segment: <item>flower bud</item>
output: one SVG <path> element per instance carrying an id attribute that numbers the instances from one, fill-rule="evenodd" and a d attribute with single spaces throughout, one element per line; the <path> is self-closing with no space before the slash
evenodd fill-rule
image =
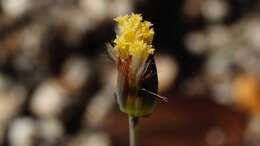
<path id="1" fill-rule="evenodd" d="M 152 112 L 155 106 L 156 101 L 155 97 L 152 93 L 157 93 L 158 91 L 158 82 L 157 71 L 153 56 L 150 56 L 150 60 L 146 70 L 143 76 L 138 83 L 139 84 L 132 84 L 129 77 L 129 74 L 122 69 L 118 69 L 117 90 L 117 102 L 119 106 L 121 111 L 135 117 L 146 116 L 150 115 Z"/>
<path id="2" fill-rule="evenodd" d="M 152 112 L 155 105 L 155 96 L 158 91 L 158 82 L 157 71 L 155 61 L 153 57 L 154 51 L 152 44 L 153 37 L 154 35 L 154 31 L 150 22 L 142 20 L 142 16 L 138 14 L 132 14 L 130 15 L 120 16 L 115 19 L 118 25 L 117 35 L 112 48 L 112 56 L 114 56 L 115 61 L 117 65 L 118 74 L 117 83 L 117 89 L 116 93 L 117 101 L 121 111 L 135 117 L 148 116 Z"/>

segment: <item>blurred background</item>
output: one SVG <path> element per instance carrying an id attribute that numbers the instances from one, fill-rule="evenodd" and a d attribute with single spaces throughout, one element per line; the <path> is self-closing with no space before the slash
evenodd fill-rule
<path id="1" fill-rule="evenodd" d="M 106 53 L 105 43 L 112 41 L 115 37 L 113 17 L 134 12 L 143 14 L 144 19 L 151 21 L 154 25 L 155 32 L 154 45 L 156 49 L 156 58 L 158 70 L 160 95 L 168 97 L 168 103 L 159 100 L 154 113 L 148 118 L 141 118 L 140 146 L 259 146 L 260 140 L 260 8 L 260 0 L 179 0 L 169 1 L 147 0 L 7 0 L 0 0 L 0 146 L 128 146 L 128 129 L 127 116 L 118 110 L 114 97 L 116 75 L 115 66 L 109 59 Z"/>

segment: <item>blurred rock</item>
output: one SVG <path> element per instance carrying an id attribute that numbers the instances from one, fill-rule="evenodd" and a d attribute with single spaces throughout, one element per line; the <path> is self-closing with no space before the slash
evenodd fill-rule
<path id="1" fill-rule="evenodd" d="M 22 86 L 17 84 L 16 86 L 8 77 L 1 74 L 0 75 L 0 144 L 3 139 L 4 133 L 4 132 L 6 129 L 6 127 L 12 118 L 14 118 L 20 112 L 25 101 L 26 93 L 27 95 L 26 89 Z"/>
<path id="2" fill-rule="evenodd" d="M 202 3 L 201 10 L 202 14 L 206 19 L 207 21 L 212 22 L 219 22 L 225 18 L 227 16 L 229 9 L 227 2 L 224 0 L 204 0 L 206 1 Z"/>
<path id="3" fill-rule="evenodd" d="M 43 119 L 39 121 L 39 134 L 43 142 L 44 143 L 48 145 L 57 145 L 62 139 L 64 135 L 64 128 L 59 120 L 55 119 Z"/>
<path id="4" fill-rule="evenodd" d="M 157 57 L 156 58 L 157 69 L 159 84 L 159 92 L 163 92 L 171 89 L 173 86 L 178 74 L 178 66 L 176 60 L 171 56 L 163 55 L 163 54 Z"/>
<path id="5" fill-rule="evenodd" d="M 5 13 L 11 17 L 18 17 L 24 15 L 28 10 L 30 8 L 31 0 L 18 0 L 20 1 L 14 0 L 2 0 L 1 2 L 2 8 Z"/>
<path id="6" fill-rule="evenodd" d="M 100 132 L 97 132 L 93 133 L 83 133 L 74 138 L 65 145 L 67 146 L 110 146 L 111 144 L 111 142 L 107 134 Z"/>
<path id="7" fill-rule="evenodd" d="M 47 39 L 46 37 L 47 35 L 47 28 L 41 24 L 39 23 L 35 23 L 30 25 L 23 30 L 19 36 L 19 40 L 18 41 L 19 45 L 21 48 L 21 54 L 26 54 L 26 56 L 30 57 L 39 56 L 40 53 L 43 48 L 44 47 L 45 47 Z"/>
<path id="8" fill-rule="evenodd" d="M 133 8 L 133 6 L 135 2 L 130 0 L 108 0 L 109 2 L 108 1 L 109 6 L 109 10 L 108 11 L 111 18 L 117 17 L 117 16 L 126 14 L 132 12 Z"/>
<path id="9" fill-rule="evenodd" d="M 89 126 L 93 128 L 101 127 L 105 119 L 108 115 L 112 108 L 115 104 L 114 94 L 113 94 L 115 90 L 110 88 L 106 88 L 99 92 L 99 94 L 95 95 L 93 99 L 90 102 L 86 109 L 85 118 L 87 126 Z"/>
<path id="10" fill-rule="evenodd" d="M 232 82 L 227 80 L 224 81 L 219 83 L 216 83 L 212 85 L 213 86 L 212 89 L 213 89 L 212 93 L 214 96 L 214 100 L 218 103 L 224 105 L 232 105 L 234 103 L 234 99 L 232 89 Z"/>
<path id="11" fill-rule="evenodd" d="M 250 44 L 253 48 L 254 49 L 258 50 L 259 52 L 260 50 L 260 23 L 260 19 L 258 18 L 253 18 L 249 19 L 249 20 L 245 22 L 246 27 L 244 35 L 245 35 L 245 39 L 246 39 L 248 44 Z"/>
<path id="12" fill-rule="evenodd" d="M 244 72 L 255 75 L 256 77 L 260 72 L 260 66 L 258 66 L 259 60 L 260 62 L 259 53 L 256 52 L 252 50 L 253 49 L 247 46 L 240 46 L 244 48 L 237 48 L 237 49 L 234 53 L 232 57 L 232 60 L 235 65 L 236 65 Z"/>
<path id="13" fill-rule="evenodd" d="M 68 58 L 64 63 L 61 75 L 61 79 L 62 83 L 66 86 L 68 90 L 75 91 L 79 91 L 83 86 L 87 84 L 87 83 L 90 79 L 91 75 L 91 69 L 88 63 L 84 58 L 75 56 L 74 57 Z"/>
<path id="14" fill-rule="evenodd" d="M 87 12 L 94 22 L 95 21 L 99 22 L 109 18 L 113 18 L 119 15 L 122 15 L 131 12 L 133 9 L 133 4 L 134 2 L 130 0 L 94 0 L 96 1 L 88 0 L 80 0 L 80 5 L 83 10 L 85 10 L 85 12 L 86 14 Z"/>
<path id="15" fill-rule="evenodd" d="M 29 118 L 19 118 L 12 122 L 10 129 L 8 133 L 8 137 L 10 141 L 11 146 L 32 146 L 36 145 L 37 140 L 38 136 L 38 131 L 36 122 L 33 119 Z"/>
<path id="16" fill-rule="evenodd" d="M 208 47 L 212 49 L 212 47 L 214 52 L 216 50 L 216 48 L 221 49 L 229 49 L 229 45 L 231 40 L 230 33 L 226 27 L 221 25 L 212 25 L 214 26 L 210 26 L 207 31 L 207 35 L 206 40 L 208 44 Z"/>
<path id="17" fill-rule="evenodd" d="M 231 73 L 230 62 L 230 55 L 228 52 L 224 51 L 218 51 L 211 55 L 207 62 L 206 61 L 205 70 L 205 76 L 209 82 L 213 83 L 216 82 L 220 82 L 230 78 Z"/>
<path id="18" fill-rule="evenodd" d="M 56 80 L 52 79 L 50 79 L 41 84 L 36 90 L 32 97 L 32 100 L 30 104 L 31 111 L 36 115 L 40 117 L 44 117 L 53 118 L 59 117 L 63 112 L 64 109 L 68 103 L 67 92 L 65 88 Z"/>
<path id="19" fill-rule="evenodd" d="M 53 25 L 55 29 L 59 30 L 62 33 L 66 43 L 70 45 L 74 46 L 84 39 L 82 38 L 84 34 L 88 34 L 87 33 L 95 28 L 101 24 L 92 18 L 91 18 L 89 13 L 85 13 L 84 10 L 77 8 L 68 8 L 64 9 L 58 8 L 53 8 L 51 11 L 52 21 L 54 21 L 50 24 Z"/>
<path id="20" fill-rule="evenodd" d="M 201 55 L 202 54 L 207 50 L 207 42 L 208 44 L 206 36 L 205 37 L 204 33 L 200 32 L 192 32 L 186 37 L 185 44 L 189 50 L 191 52 L 195 54 Z"/>
<path id="21" fill-rule="evenodd" d="M 80 0 L 80 5 L 83 9 L 84 11 L 85 9 L 85 13 L 89 13 L 90 17 L 92 17 L 92 18 L 97 20 L 101 20 L 107 17 L 108 15 L 107 10 L 109 2 L 106 0 L 94 0 L 96 1 L 90 0 Z"/>

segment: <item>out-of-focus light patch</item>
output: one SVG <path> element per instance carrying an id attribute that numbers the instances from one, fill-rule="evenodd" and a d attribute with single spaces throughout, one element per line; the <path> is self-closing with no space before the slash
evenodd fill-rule
<path id="1" fill-rule="evenodd" d="M 37 126 L 34 120 L 33 120 L 29 118 L 21 118 L 16 120 L 12 123 L 11 123 L 9 132 L 8 133 L 8 138 L 10 142 L 11 146 L 34 146 L 36 141 L 38 131 Z"/>
<path id="2" fill-rule="evenodd" d="M 185 40 L 185 44 L 186 46 L 189 50 L 191 52 L 198 55 L 203 54 L 207 49 L 207 43 L 205 34 L 201 32 L 190 32 L 192 33 L 188 34 Z"/>
<path id="3" fill-rule="evenodd" d="M 166 91 L 171 88 L 178 74 L 178 66 L 176 61 L 172 56 L 162 55 L 158 55 L 160 56 L 156 57 L 157 70 L 159 83 L 159 91 L 162 92 Z"/>
<path id="4" fill-rule="evenodd" d="M 133 9 L 133 1 L 129 0 L 109 0 L 112 2 L 109 2 L 109 10 L 108 10 L 109 12 L 111 17 L 113 18 L 120 15 L 124 15 L 131 12 Z"/>
<path id="5" fill-rule="evenodd" d="M 114 103 L 113 93 L 112 90 L 106 90 L 102 92 L 98 95 L 94 96 L 93 100 L 90 102 L 86 110 L 85 118 L 88 125 L 88 126 L 93 127 L 97 127 L 101 126 L 111 109 L 112 105 L 114 105 L 115 101 Z"/>
<path id="6" fill-rule="evenodd" d="M 244 74 L 242 75 L 236 76 L 233 85 L 233 94 L 235 98 L 235 102 L 238 107 L 250 113 L 255 114 L 259 113 L 260 109 L 260 82 L 258 78 L 254 76 L 246 74 Z"/>
<path id="7" fill-rule="evenodd" d="M 113 18 L 116 16 L 122 15 L 131 12 L 133 9 L 133 4 L 134 2 L 130 0 L 94 0 L 96 1 L 90 0 L 80 0 L 80 5 L 83 10 L 95 21 L 100 22 L 107 19 L 112 18 Z"/>
<path id="8" fill-rule="evenodd" d="M 94 20 L 91 16 L 90 13 L 88 13 L 80 9 L 76 9 L 76 10 L 58 11 L 56 12 L 55 17 L 59 17 L 57 18 L 60 19 L 60 24 L 58 25 L 65 26 L 65 35 L 66 43 L 70 44 L 71 45 L 75 45 L 79 44 L 82 40 L 83 39 L 83 35 L 92 30 L 100 24 Z"/>
<path id="9" fill-rule="evenodd" d="M 216 146 L 225 145 L 227 140 L 226 134 L 224 130 L 220 127 L 214 127 L 208 131 L 206 135 L 206 139 L 205 139 L 207 144 L 210 146 Z"/>
<path id="10" fill-rule="evenodd" d="M 234 100 L 232 92 L 232 83 L 226 80 L 225 81 L 218 83 L 216 83 L 212 85 L 213 87 L 212 86 L 213 91 L 212 91 L 214 96 L 214 100 L 220 104 L 226 105 L 230 105 L 234 103 Z"/>
<path id="11" fill-rule="evenodd" d="M 43 67 L 38 65 L 45 61 L 45 60 L 41 59 L 46 55 L 42 53 L 43 48 L 45 43 L 46 43 L 46 27 L 42 27 L 40 23 L 35 23 L 25 27 L 22 31 L 21 30 L 17 36 L 17 39 L 12 41 L 13 43 L 18 44 L 16 45 L 20 47 L 16 47 L 15 52 L 14 50 L 12 55 L 14 55 L 15 56 L 12 62 L 16 70 L 20 72 L 29 72 L 33 70 L 35 71 L 37 67 L 38 68 L 39 68 Z"/>
<path id="12" fill-rule="evenodd" d="M 250 20 L 248 21 L 245 26 L 246 27 L 245 32 L 245 37 L 249 44 L 252 45 L 253 49 L 255 49 L 259 51 L 260 54 L 260 19 L 258 18 L 254 18 L 256 19 Z"/>
<path id="13" fill-rule="evenodd" d="M 9 79 L 8 77 L 1 74 L 0 75 L 0 125 L 5 126 L 11 118 L 13 118 L 18 112 L 22 106 L 25 100 L 27 93 L 26 89 L 23 86 L 16 84 Z"/>
<path id="14" fill-rule="evenodd" d="M 61 80 L 65 83 L 68 88 L 75 91 L 81 89 L 85 83 L 86 83 L 89 78 L 91 74 L 91 72 L 90 67 L 88 63 L 84 58 L 75 56 L 66 60 L 62 70 Z"/>
<path id="15" fill-rule="evenodd" d="M 68 146 L 110 146 L 111 144 L 110 137 L 109 139 L 108 135 L 102 132 L 95 132 L 93 133 L 84 133 L 74 138 L 65 145 Z"/>
<path id="16" fill-rule="evenodd" d="M 206 76 L 210 82 L 218 81 L 222 81 L 230 77 L 226 75 L 229 75 L 230 69 L 230 57 L 228 53 L 229 52 L 223 51 L 218 51 L 211 55 L 211 57 L 209 59 L 206 63 L 205 69 L 206 73 Z"/>
<path id="17" fill-rule="evenodd" d="M 207 36 L 205 40 L 203 41 L 206 41 L 208 43 L 208 47 L 212 49 L 213 47 L 213 51 L 215 51 L 219 49 L 227 49 L 227 47 L 228 47 L 231 40 L 230 32 L 226 29 L 227 28 L 221 25 L 214 25 L 210 27 L 209 27 L 207 31 Z"/>
<path id="18" fill-rule="evenodd" d="M 4 124 L 5 123 L 11 118 L 17 114 L 17 110 L 21 108 L 22 107 L 20 107 L 22 103 L 21 104 L 21 99 L 23 99 L 23 97 L 17 97 L 11 96 L 5 93 L 0 93 L 0 112 L 1 110 L 0 119 L 0 123 Z"/>
<path id="19" fill-rule="evenodd" d="M 185 44 L 189 50 L 191 52 L 198 55 L 201 55 L 205 53 L 209 54 L 213 52 L 219 52 L 219 50 L 225 50 L 226 52 L 230 51 L 233 46 L 232 45 L 231 33 L 225 26 L 219 25 L 213 25 L 209 27 L 208 27 L 206 31 L 204 31 L 192 32 L 187 35 L 185 42 Z"/>
<path id="20" fill-rule="evenodd" d="M 67 96 L 67 92 L 66 91 L 57 80 L 51 79 L 50 79 L 40 85 L 36 90 L 32 97 L 32 100 L 30 104 L 30 109 L 31 107 L 32 112 L 38 116 L 43 117 L 55 117 L 59 116 L 62 112 L 67 103 L 66 96 Z"/>
<path id="21" fill-rule="evenodd" d="M 91 22 L 91 17 L 90 19 L 88 14 L 81 13 L 83 12 L 81 11 L 71 11 L 69 12 L 71 16 L 74 16 L 66 19 L 68 19 L 71 21 L 68 21 L 68 27 L 72 28 L 71 29 L 71 31 L 77 31 L 78 33 L 82 32 L 86 32 L 84 31 L 91 29 L 95 23 Z M 65 17 L 67 17 L 66 15 Z"/>
<path id="22" fill-rule="evenodd" d="M 234 64 L 235 64 L 240 67 L 240 69 L 247 73 L 256 75 L 257 77 L 260 73 L 260 66 L 258 65 L 260 61 L 260 58 L 258 53 L 254 51 L 253 52 L 249 46 L 240 46 L 243 48 L 237 48 L 233 55 L 233 60 Z"/>
<path id="23" fill-rule="evenodd" d="M 43 139 L 49 143 L 52 144 L 58 143 L 57 142 L 62 139 L 62 137 L 64 134 L 64 127 L 63 127 L 61 122 L 56 119 L 43 119 L 39 121 L 39 133 L 42 139 Z"/>
<path id="24" fill-rule="evenodd" d="M 89 136 L 86 140 L 86 145 L 95 146 L 108 146 L 110 145 L 110 141 L 107 135 L 103 133 L 96 133 L 98 134 L 93 134 Z"/>
<path id="25" fill-rule="evenodd" d="M 222 20 L 227 16 L 229 9 L 229 7 L 226 1 L 222 0 L 205 0 L 202 4 L 201 8 L 201 12 L 202 14 L 206 19 L 207 20 L 211 22 L 218 22 Z"/>
<path id="26" fill-rule="evenodd" d="M 11 17 L 15 17 L 13 18 L 21 16 L 27 12 L 30 7 L 31 1 L 32 0 L 2 0 L 1 2 L 2 8 L 5 14 L 9 15 Z"/>
<path id="27" fill-rule="evenodd" d="M 108 11 L 107 12 L 108 4 L 107 0 L 80 0 L 80 5 L 83 9 L 84 10 L 85 10 L 87 14 L 88 12 L 91 17 L 96 19 L 97 20 L 101 20 L 107 17 Z"/>
<path id="28" fill-rule="evenodd" d="M 19 37 L 19 42 L 18 42 L 22 49 L 21 48 L 21 53 L 22 55 L 26 55 L 28 57 L 33 57 L 37 56 L 40 52 L 41 48 L 43 47 L 43 43 L 45 43 L 44 38 L 45 40 L 45 32 L 46 30 L 39 24 L 33 24 L 23 30 Z"/>

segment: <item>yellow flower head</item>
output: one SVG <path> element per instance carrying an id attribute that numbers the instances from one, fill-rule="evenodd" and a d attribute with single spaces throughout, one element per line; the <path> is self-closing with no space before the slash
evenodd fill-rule
<path id="1" fill-rule="evenodd" d="M 115 40 L 114 41 L 114 50 L 117 56 L 121 59 L 126 59 L 130 57 L 130 56 L 134 58 L 134 57 L 139 58 L 137 59 L 141 61 L 145 61 L 151 53 L 152 55 L 154 51 L 152 44 L 154 33 L 154 31 L 152 27 L 151 29 L 152 24 L 151 23 L 147 21 L 143 21 L 142 15 L 138 14 L 133 14 L 133 13 L 129 15 L 122 16 L 115 18 L 116 23 L 117 21 L 118 28 L 118 32 Z"/>

